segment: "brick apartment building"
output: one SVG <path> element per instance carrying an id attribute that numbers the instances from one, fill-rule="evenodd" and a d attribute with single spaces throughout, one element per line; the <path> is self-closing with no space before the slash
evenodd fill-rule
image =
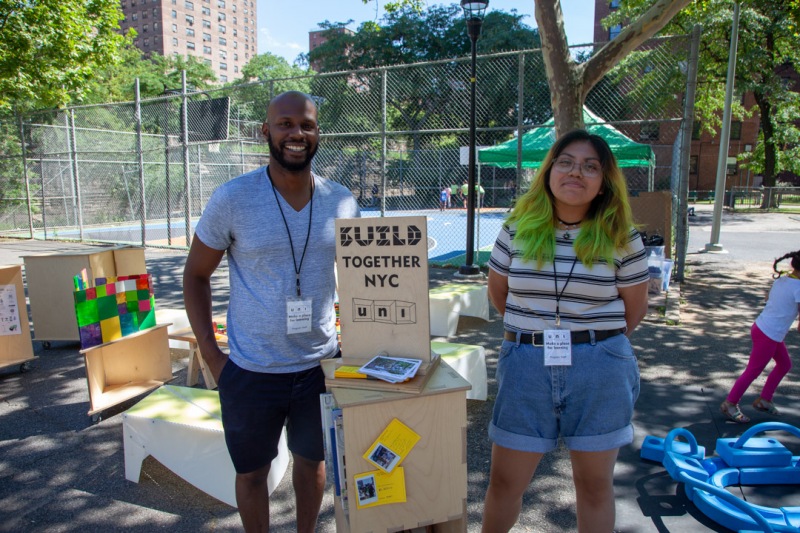
<path id="1" fill-rule="evenodd" d="M 125 19 L 121 23 L 121 30 L 124 34 L 130 28 L 135 29 L 138 35 L 134 43 L 146 55 L 155 52 L 165 56 L 171 55 L 194 56 L 210 66 L 222 84 L 241 77 L 240 70 L 257 52 L 257 24 L 255 0 L 120 0 Z"/>
<path id="2" fill-rule="evenodd" d="M 314 30 L 309 32 L 309 52 L 310 52 L 328 40 L 325 34 L 328 30 Z M 337 33 L 341 33 L 353 35 L 355 32 L 345 27 L 340 27 L 333 30 Z M 320 66 L 318 62 L 313 62 L 310 66 L 314 71 L 319 72 L 320 70 Z"/>
<path id="3" fill-rule="evenodd" d="M 701 124 L 695 120 L 691 146 L 689 177 L 689 190 L 699 192 L 715 190 L 717 166 L 719 155 L 719 135 L 712 135 L 707 132 L 701 132 Z M 757 186 L 761 184 L 760 177 L 751 175 L 747 169 L 740 167 L 737 158 L 739 154 L 753 150 L 758 139 L 759 125 L 759 116 L 757 112 L 743 121 L 732 120 L 731 125 L 726 177 L 726 189 L 742 186 Z M 603 43 L 612 39 L 622 30 L 620 25 L 605 29 L 600 22 L 619 6 L 619 0 L 595 0 L 594 33 L 594 43 Z M 656 145 L 672 145 L 676 131 L 654 130 L 648 129 L 650 124 L 642 124 L 639 136 L 635 141 Z M 742 105 L 747 109 L 751 109 L 756 105 L 752 93 L 746 93 L 742 98 Z"/>

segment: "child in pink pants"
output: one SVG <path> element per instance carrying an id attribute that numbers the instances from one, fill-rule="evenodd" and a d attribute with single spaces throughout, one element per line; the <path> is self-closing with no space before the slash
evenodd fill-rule
<path id="1" fill-rule="evenodd" d="M 775 359 L 775 366 L 770 373 L 759 397 L 754 401 L 753 406 L 756 410 L 778 416 L 779 412 L 772 401 L 775 390 L 792 365 L 784 339 L 800 310 L 800 250 L 786 254 L 774 262 L 773 269 L 777 275 L 769 294 L 765 308 L 757 318 L 751 329 L 752 349 L 747 367 L 734 384 L 726 399 L 720 406 L 721 411 L 728 419 L 738 423 L 747 423 L 751 419 L 742 413 L 739 407 L 739 401 L 750 385 L 762 372 L 771 359 Z M 792 270 L 787 276 L 776 268 L 779 262 L 790 258 Z"/>

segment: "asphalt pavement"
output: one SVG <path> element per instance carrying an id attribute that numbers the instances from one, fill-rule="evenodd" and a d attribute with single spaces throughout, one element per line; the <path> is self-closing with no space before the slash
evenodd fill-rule
<path id="1" fill-rule="evenodd" d="M 744 427 L 725 421 L 717 407 L 747 362 L 750 347 L 749 328 L 764 303 L 774 257 L 800 247 L 800 215 L 723 213 L 721 240 L 726 254 L 699 253 L 710 237 L 711 211 L 700 208 L 691 219 L 685 282 L 671 284 L 670 293 L 653 298 L 648 315 L 631 338 L 639 359 L 642 385 L 635 416 L 635 443 L 622 449 L 616 471 L 617 532 L 728 531 L 701 514 L 659 464 L 639 459 L 640 446 L 646 435 L 664 436 L 675 427 L 687 428 L 711 452 L 717 437 L 737 436 L 747 427 L 770 418 L 749 408 L 766 376 L 762 374 L 741 402 L 752 423 Z M 0 370 L 0 532 L 61 532 L 154 531 L 195 532 L 242 531 L 237 511 L 194 488 L 153 459 L 145 459 L 139 484 L 126 481 L 124 474 L 121 413 L 135 403 L 135 399 L 105 412 L 97 424 L 87 416 L 88 397 L 83 360 L 75 343 L 54 343 L 48 351 L 34 340 L 36 358 L 27 374 L 12 368 Z M 503 321 L 493 310 L 489 322 L 462 316 L 454 342 L 485 345 L 489 378 L 489 401 L 468 401 L 468 532 L 479 532 L 490 463 L 491 445 L 486 436 L 496 387 L 494 377 Z M 514 531 L 559 532 L 576 530 L 575 507 L 568 453 L 562 448 L 546 456 L 524 497 L 522 514 Z M 157 307 L 182 307 L 181 274 L 186 253 L 162 250 L 146 250 L 148 269 L 154 275 Z M 81 248 L 89 245 L 35 241 L 0 241 L 0 264 L 20 264 L 23 255 Z M 294 531 L 294 494 L 288 474 L 271 497 L 272 531 Z M 779 420 L 800 427 L 800 375 L 792 369 L 780 386 L 774 400 L 784 413 Z M 734 488 L 730 491 L 751 501 L 773 506 L 798 504 L 792 489 Z M 324 499 L 318 532 L 335 532 L 331 488 Z M 215 312 L 223 311 L 227 288 L 225 263 L 214 279 Z M 178 353 L 173 362 L 174 384 L 185 384 L 187 360 Z M 453 281 L 453 269 L 430 269 L 430 286 Z M 800 354 L 800 335 L 793 329 L 786 338 L 790 354 Z M 797 455 L 800 442 L 789 435 L 775 435 Z"/>

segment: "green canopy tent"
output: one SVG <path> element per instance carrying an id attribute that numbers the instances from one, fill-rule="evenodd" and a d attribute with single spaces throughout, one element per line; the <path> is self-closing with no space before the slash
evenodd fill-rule
<path id="1" fill-rule="evenodd" d="M 648 190 L 652 190 L 655 165 L 655 154 L 649 145 L 635 142 L 599 117 L 583 107 L 583 116 L 585 127 L 589 132 L 601 136 L 608 143 L 618 162 L 619 166 L 624 168 L 643 167 L 648 168 Z M 529 131 L 522 136 L 520 160 L 522 168 L 538 168 L 555 140 L 554 118 Z M 517 168 L 519 140 L 516 138 L 478 151 L 478 164 L 504 168 Z"/>

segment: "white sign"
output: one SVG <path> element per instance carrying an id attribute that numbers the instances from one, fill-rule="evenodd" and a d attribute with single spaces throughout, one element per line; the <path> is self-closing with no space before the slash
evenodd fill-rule
<path id="1" fill-rule="evenodd" d="M 460 165 L 467 166 L 469 163 L 469 146 L 460 146 Z M 489 147 L 487 146 L 476 146 L 476 151 L 475 156 L 476 166 L 479 162 L 478 151 L 482 149 Z"/>

